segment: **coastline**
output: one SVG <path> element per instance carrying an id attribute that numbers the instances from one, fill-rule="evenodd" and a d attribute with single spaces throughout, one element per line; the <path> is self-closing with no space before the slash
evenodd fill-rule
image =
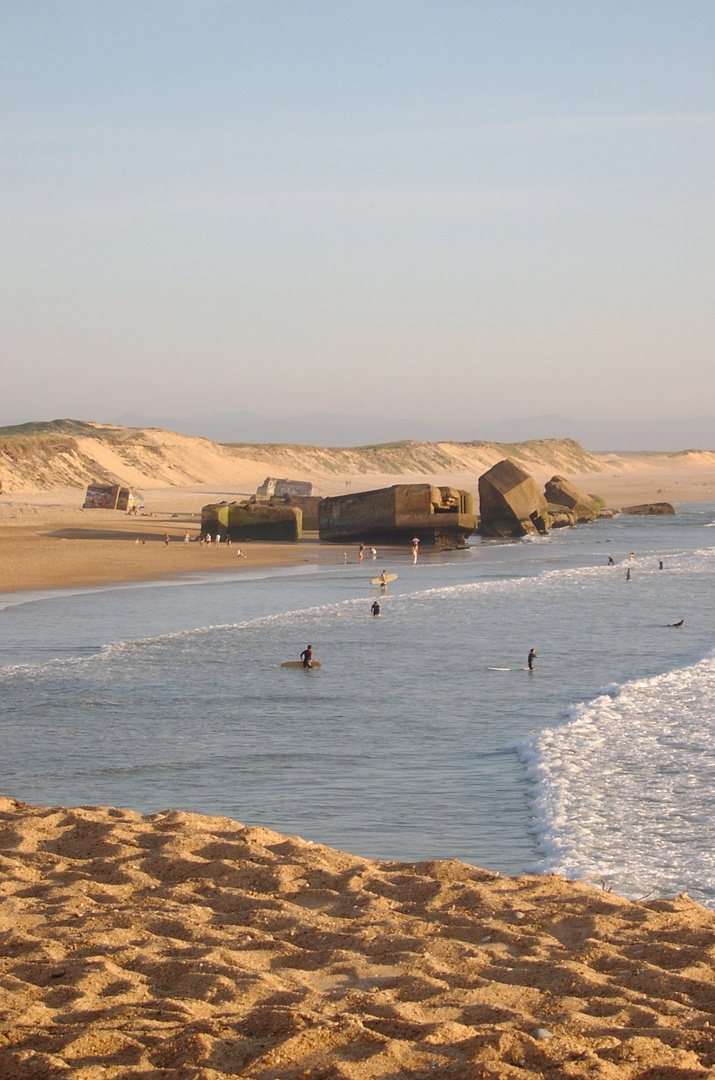
<path id="1" fill-rule="evenodd" d="M 622 1077 L 709 1075 L 715 1056 L 715 915 L 684 895 L 665 900 L 628 901 L 591 884 L 551 876 L 506 878 L 457 861 L 378 862 L 233 821 L 168 810 L 151 816 L 109 807 L 45 808 L 0 798 L 0 857 L 3 866 L 4 1012 L 0 1074 L 18 1080 L 40 1076 L 221 1080 L 231 1077 L 357 1080 L 398 1076 L 501 1077 Z"/>
<path id="2" fill-rule="evenodd" d="M 300 543 L 250 542 L 241 545 L 248 558 L 237 560 L 235 548 L 204 549 L 197 543 L 182 544 L 187 529 L 194 541 L 199 532 L 201 506 L 207 502 L 241 497 L 239 490 L 206 485 L 146 489 L 146 513 L 138 516 L 107 510 L 81 510 L 82 493 L 76 488 L 8 493 L 0 497 L 0 594 L 164 580 L 193 574 L 240 573 L 247 570 L 343 563 L 343 546 L 321 543 L 316 534 L 307 534 Z M 683 503 L 712 500 L 715 489 L 715 470 L 688 465 L 681 455 L 674 456 L 675 465 L 667 472 L 668 455 L 658 454 L 648 464 L 646 455 L 634 455 L 630 468 L 625 455 L 619 455 L 617 466 L 598 474 L 571 475 L 577 485 L 604 497 L 609 506 L 666 500 Z M 402 482 L 425 481 L 477 490 L 478 476 L 456 474 L 424 477 L 410 475 L 334 478 L 330 491 L 359 490 Z M 541 486 L 554 472 L 553 466 L 533 474 Z M 347 561 L 355 561 L 357 552 L 349 549 Z M 166 532 L 170 537 L 168 548 L 163 541 Z"/>

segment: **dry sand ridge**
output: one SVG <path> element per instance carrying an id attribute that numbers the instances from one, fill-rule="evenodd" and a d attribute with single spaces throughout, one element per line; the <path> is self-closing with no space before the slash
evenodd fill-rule
<path id="1" fill-rule="evenodd" d="M 533 1080 L 538 1077 L 688 1080 L 715 1076 L 715 914 L 685 897 L 632 903 L 594 887 L 551 877 L 503 878 L 459 862 L 387 863 L 358 858 L 303 840 L 227 820 L 170 811 L 150 816 L 109 808 L 48 809 L 0 799 L 2 1003 L 0 1079 L 50 1077 L 220 1080 L 224 1078 L 352 1080 L 445 1077 L 473 1080 Z"/>

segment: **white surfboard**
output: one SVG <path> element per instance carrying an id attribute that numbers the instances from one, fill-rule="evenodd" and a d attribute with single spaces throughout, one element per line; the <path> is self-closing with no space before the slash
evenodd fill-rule
<path id="1" fill-rule="evenodd" d="M 371 579 L 371 585 L 380 585 L 391 582 L 397 579 L 398 575 L 393 573 L 394 574 L 386 574 L 383 580 L 382 576 Z"/>

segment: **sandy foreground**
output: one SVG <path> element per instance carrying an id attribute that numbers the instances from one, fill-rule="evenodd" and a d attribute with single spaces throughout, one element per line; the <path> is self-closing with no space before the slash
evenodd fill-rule
<path id="1" fill-rule="evenodd" d="M 462 1078 L 607 1077 L 680 1080 L 715 1076 L 715 915 L 687 897 L 631 903 L 594 886 L 549 876 L 505 878 L 456 861 L 405 863 L 371 861 L 223 818 L 203 817 L 171 810 L 148 817 L 112 808 L 49 809 L 0 798 L 0 864 L 2 868 L 0 1077 L 157 1078 L 348 1078 L 447 1077 Z"/>

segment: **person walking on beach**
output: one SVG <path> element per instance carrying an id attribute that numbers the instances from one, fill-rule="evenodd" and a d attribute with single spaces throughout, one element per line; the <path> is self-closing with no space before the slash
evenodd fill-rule
<path id="1" fill-rule="evenodd" d="M 527 660 L 528 668 L 529 672 L 534 671 L 534 662 L 537 657 L 537 655 L 534 648 L 532 647 L 529 652 Z"/>
<path id="2" fill-rule="evenodd" d="M 412 539 L 413 564 L 417 564 L 418 553 L 420 540 L 417 536 Z"/>
<path id="3" fill-rule="evenodd" d="M 307 648 L 300 654 L 300 657 L 303 662 L 303 668 L 312 668 L 313 652 L 312 645 L 308 644 Z"/>
<path id="4" fill-rule="evenodd" d="M 164 538 L 165 546 L 168 547 L 170 541 L 170 537 L 168 533 L 166 533 Z"/>
<path id="5" fill-rule="evenodd" d="M 380 605 L 376 599 L 371 606 L 371 615 L 374 617 L 380 615 Z"/>
<path id="6" fill-rule="evenodd" d="M 188 531 L 186 531 L 184 537 L 184 545 L 188 545 L 190 541 L 190 535 Z"/>

